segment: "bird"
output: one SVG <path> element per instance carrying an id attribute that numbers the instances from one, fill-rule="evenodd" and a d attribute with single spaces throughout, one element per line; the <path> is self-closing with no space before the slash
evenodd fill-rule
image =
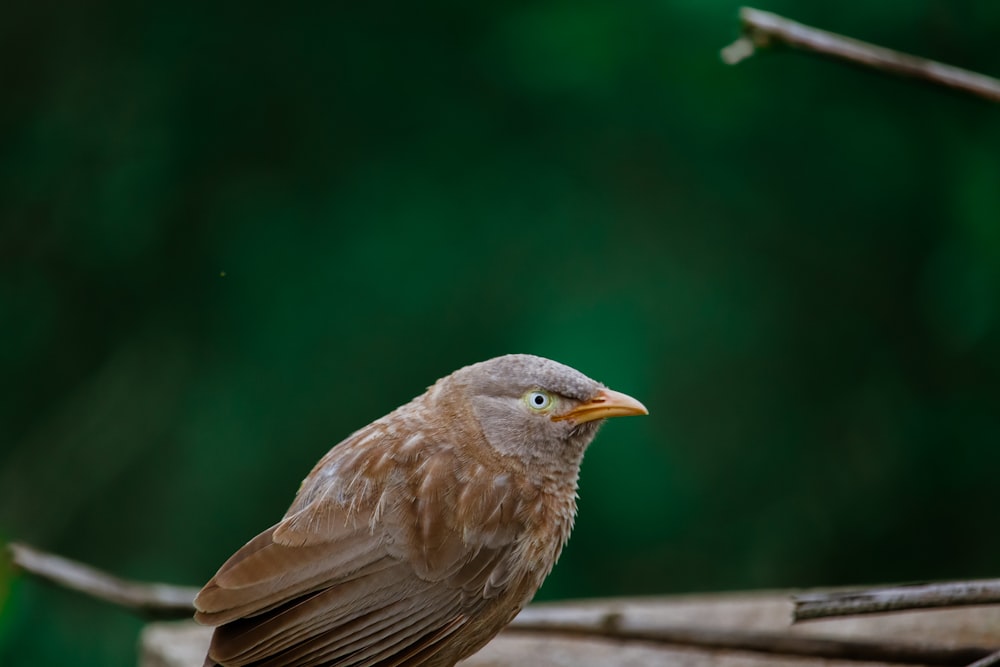
<path id="1" fill-rule="evenodd" d="M 468 365 L 438 380 L 421 395 L 357 431 L 332 448 L 306 476 L 285 516 L 234 553 L 195 597 L 196 622 L 215 627 L 204 666 L 309 667 L 449 667 L 479 650 L 516 616 L 532 598 L 554 566 L 570 534 L 576 516 L 578 479 L 583 454 L 607 417 L 649 414 L 640 401 L 608 388 L 571 367 L 534 355 L 511 354 Z"/>

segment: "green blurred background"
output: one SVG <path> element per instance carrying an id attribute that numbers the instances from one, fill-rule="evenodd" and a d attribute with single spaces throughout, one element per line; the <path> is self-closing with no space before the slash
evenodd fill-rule
<path id="1" fill-rule="evenodd" d="M 1000 448 L 1000 107 L 943 89 L 793 53 L 759 55 L 735 68 L 721 65 L 717 50 L 737 37 L 737 3 L 699 0 L 261 4 L 54 2 L 6 3 L 0 17 L 0 539 L 19 539 L 133 578 L 191 584 L 203 583 L 232 551 L 283 513 L 303 475 L 332 444 L 462 365 L 512 351 L 549 355 L 645 401 L 651 416 L 608 424 L 584 462 L 578 529 L 540 599 L 1000 576 L 997 480 Z M 139 621 L 114 608 L 0 570 L 0 665 L 132 665 Z M 808 3 L 784 0 L 761 6 L 808 23 L 999 76 L 996 0 Z"/>

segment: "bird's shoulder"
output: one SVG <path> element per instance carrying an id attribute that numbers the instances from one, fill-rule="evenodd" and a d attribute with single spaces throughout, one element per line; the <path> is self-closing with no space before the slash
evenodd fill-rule
<path id="1" fill-rule="evenodd" d="M 470 429 L 442 428 L 415 406 L 407 406 L 355 432 L 328 452 L 307 476 L 286 515 L 274 530 L 273 541 L 288 546 L 308 546 L 337 540 L 361 530 L 380 543 L 389 554 L 415 563 L 418 576 L 434 579 L 444 576 L 456 563 L 484 548 L 494 549 L 512 545 L 525 528 L 528 513 L 539 501 L 540 490 L 531 482 L 520 461 L 500 455 L 486 443 L 480 432 Z"/>

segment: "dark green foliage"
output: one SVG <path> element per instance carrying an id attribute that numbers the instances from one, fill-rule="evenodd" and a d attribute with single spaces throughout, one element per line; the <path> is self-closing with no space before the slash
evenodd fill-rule
<path id="1" fill-rule="evenodd" d="M 578 528 L 543 598 L 1000 576 L 996 475 L 1000 458 L 1000 107 L 950 91 L 794 53 L 760 55 L 734 68 L 721 65 L 717 50 L 736 37 L 737 2 L 319 3 L 315 7 L 179 2 L 150 7 L 128 3 L 6 3 L 0 22 L 0 533 L 136 578 L 192 584 L 204 581 L 235 548 L 281 515 L 303 476 L 329 446 L 461 365 L 510 351 L 548 355 L 645 401 L 652 416 L 609 424 L 584 461 Z M 131 665 L 138 622 L 115 609 L 0 571 L 0 665 Z M 825 7 L 794 1 L 763 7 L 811 24 L 999 76 L 997 2 L 848 2 Z"/>

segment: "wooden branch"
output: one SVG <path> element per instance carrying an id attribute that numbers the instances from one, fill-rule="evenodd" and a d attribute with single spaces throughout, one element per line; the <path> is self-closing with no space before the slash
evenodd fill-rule
<path id="1" fill-rule="evenodd" d="M 1000 580 L 981 580 L 977 581 L 917 585 L 828 593 L 810 593 L 793 596 L 795 606 L 793 614 L 794 622 L 833 617 L 907 610 L 963 606 L 1000 604 Z"/>
<path id="2" fill-rule="evenodd" d="M 165 584 L 129 581 L 106 573 L 86 565 L 18 543 L 10 543 L 8 547 L 12 562 L 19 569 L 62 586 L 123 607 L 147 618 L 189 618 L 194 614 L 193 600 L 199 589 Z"/>
<path id="3" fill-rule="evenodd" d="M 912 77 L 982 97 L 1000 103 L 1000 80 L 992 77 L 900 52 L 801 24 L 775 14 L 743 6 L 740 11 L 743 33 L 740 39 L 721 51 L 722 60 L 728 64 L 735 64 L 753 55 L 756 49 L 782 44 L 836 58 L 902 76 Z"/>
<path id="4" fill-rule="evenodd" d="M 570 635 L 611 639 L 619 641 L 640 641 L 661 644 L 696 647 L 718 650 L 741 651 L 779 655 L 818 658 L 829 660 L 846 660 L 906 664 L 964 666 L 993 654 L 993 649 L 976 646 L 956 646 L 924 645 L 911 642 L 860 640 L 799 636 L 773 631 L 745 631 L 741 630 L 697 627 L 669 627 L 629 629 L 618 627 L 613 619 L 591 623 L 575 623 L 563 621 L 544 622 L 523 622 L 516 618 L 503 632 L 545 633 L 551 635 Z"/>

